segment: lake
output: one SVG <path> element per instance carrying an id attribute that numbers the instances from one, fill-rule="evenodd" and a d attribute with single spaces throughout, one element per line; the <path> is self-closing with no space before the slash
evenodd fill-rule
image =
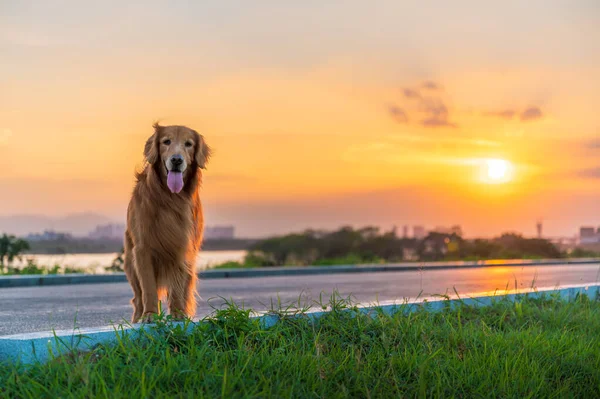
<path id="1" fill-rule="evenodd" d="M 105 273 L 104 267 L 110 266 L 118 253 L 104 253 L 102 254 L 72 254 L 58 255 L 36 254 L 26 254 L 20 263 L 17 259 L 13 265 L 16 266 L 22 266 L 26 264 L 27 259 L 33 259 L 36 264 L 40 266 L 47 266 L 51 267 L 57 264 L 63 266 L 67 266 L 75 268 L 92 269 L 97 273 Z M 235 250 L 233 251 L 201 251 L 197 261 L 197 269 L 202 270 L 227 261 L 242 261 L 247 252 L 244 250 Z"/>

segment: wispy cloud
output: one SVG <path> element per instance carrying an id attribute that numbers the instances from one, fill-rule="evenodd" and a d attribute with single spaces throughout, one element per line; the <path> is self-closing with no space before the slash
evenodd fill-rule
<path id="1" fill-rule="evenodd" d="M 600 137 L 593 139 L 584 143 L 584 147 L 588 149 L 597 150 L 595 149 L 600 149 Z"/>
<path id="2" fill-rule="evenodd" d="M 416 90 L 408 88 L 404 88 L 406 89 L 403 89 L 403 93 L 406 98 L 413 99 L 420 99 L 421 97 L 420 93 Z"/>
<path id="3" fill-rule="evenodd" d="M 396 122 L 405 124 L 408 123 L 408 116 L 406 112 L 401 108 L 395 105 L 388 105 L 388 110 L 390 114 L 394 119 Z"/>
<path id="4" fill-rule="evenodd" d="M 530 121 L 539 119 L 543 117 L 543 114 L 540 108 L 536 106 L 532 106 L 524 110 L 520 115 L 520 120 L 523 121 Z"/>
<path id="5" fill-rule="evenodd" d="M 520 120 L 524 122 L 529 121 L 540 119 L 543 117 L 543 113 L 539 106 L 530 106 L 522 111 L 518 111 L 514 109 L 507 109 L 496 111 L 489 111 L 483 112 L 484 116 L 492 117 L 496 117 L 508 120 L 512 119 L 518 116 Z"/>
<path id="6" fill-rule="evenodd" d="M 438 97 L 433 98 L 422 98 L 420 102 L 420 109 L 426 114 L 425 118 L 421 120 L 421 124 L 425 127 L 430 127 L 434 128 L 441 127 L 446 127 L 457 128 L 456 124 L 449 121 L 449 113 L 448 108 L 442 99 Z"/>
<path id="7" fill-rule="evenodd" d="M 497 117 L 504 119 L 512 119 L 516 114 L 517 116 L 517 111 L 510 109 L 505 109 L 507 110 L 483 112 L 485 113 L 482 113 L 486 116 Z"/>
<path id="8" fill-rule="evenodd" d="M 426 81 L 422 83 L 421 87 L 425 89 L 434 90 L 440 90 L 442 89 L 441 85 L 433 81 Z"/>
<path id="9" fill-rule="evenodd" d="M 449 110 L 442 97 L 442 93 L 435 93 L 427 95 L 421 93 L 421 90 L 429 91 L 442 92 L 443 89 L 441 85 L 433 81 L 425 81 L 419 85 L 419 88 L 403 88 L 402 91 L 404 98 L 416 104 L 416 113 L 419 115 L 414 119 L 418 120 L 420 125 L 427 128 L 455 128 L 459 126 L 455 123 L 450 121 Z M 405 124 L 409 122 L 409 115 L 405 108 L 396 105 L 388 106 L 388 113 L 399 123 Z"/>
<path id="10" fill-rule="evenodd" d="M 443 119 L 438 117 L 430 117 L 432 118 L 427 118 L 421 121 L 421 124 L 425 127 L 437 128 L 438 127 L 444 127 L 457 128 L 458 126 L 457 124 L 449 122 L 447 119 Z"/>
<path id="11" fill-rule="evenodd" d="M 585 178 L 600 179 L 600 166 L 596 167 L 584 169 L 580 170 L 577 174 L 580 176 Z"/>
<path id="12" fill-rule="evenodd" d="M 411 165 L 424 164 L 471 165 L 479 161 L 473 159 L 473 154 L 483 154 L 488 153 L 490 149 L 497 149 L 503 145 L 499 142 L 468 137 L 452 137 L 448 135 L 400 134 L 389 133 L 370 142 L 348 145 L 341 156 L 342 161 L 354 163 L 358 160 L 363 161 L 367 159 L 373 162 L 382 163 Z M 454 149 L 458 148 L 471 155 L 466 157 L 453 155 L 453 152 L 439 152 L 440 149 Z"/>
<path id="13" fill-rule="evenodd" d="M 441 84 L 430 79 L 412 87 L 406 87 L 402 89 L 402 94 L 405 102 L 397 105 L 388 106 L 388 112 L 393 119 L 399 123 L 406 124 L 411 120 L 417 121 L 422 126 L 428 128 L 459 128 L 458 123 L 452 120 L 450 110 L 446 103 L 448 95 Z M 500 118 L 506 120 L 518 119 L 522 122 L 531 122 L 544 118 L 544 113 L 540 107 L 536 105 L 532 105 L 522 109 L 510 107 L 504 109 L 483 111 L 481 114 L 488 117 Z"/>
<path id="14" fill-rule="evenodd" d="M 386 137 L 391 141 L 402 141 L 420 143 L 445 143 L 481 147 L 500 147 L 502 144 L 496 141 L 461 137 L 431 137 L 423 135 L 390 135 Z"/>

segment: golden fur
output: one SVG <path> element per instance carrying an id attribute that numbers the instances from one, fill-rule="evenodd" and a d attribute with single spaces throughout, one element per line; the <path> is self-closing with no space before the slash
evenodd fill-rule
<path id="1" fill-rule="evenodd" d="M 133 309 L 132 322 L 136 323 L 142 318 L 147 321 L 158 312 L 159 296 L 166 294 L 170 314 L 177 318 L 194 317 L 196 309 L 196 259 L 202 239 L 203 225 L 203 215 L 199 192 L 201 173 L 210 155 L 210 149 L 200 134 L 184 126 L 162 126 L 154 124 L 154 133 L 146 142 L 144 153 L 147 163 L 143 171 L 136 175 L 137 181 L 128 207 L 127 218 L 127 228 L 124 241 L 125 255 L 124 269 L 134 294 L 132 301 Z M 182 156 L 188 166 L 183 173 L 183 188 L 177 195 L 167 188 L 167 158 L 173 155 Z"/>

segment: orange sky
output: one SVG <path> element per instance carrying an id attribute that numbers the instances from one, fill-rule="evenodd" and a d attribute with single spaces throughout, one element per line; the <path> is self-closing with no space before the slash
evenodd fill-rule
<path id="1" fill-rule="evenodd" d="M 92 210 L 122 221 L 132 185 L 133 171 L 142 164 L 141 151 L 155 118 L 166 124 L 184 124 L 201 131 L 216 151 L 205 176 L 203 193 L 208 223 L 235 223 L 241 236 L 254 236 L 313 227 L 333 228 L 343 224 L 392 226 L 461 224 L 468 235 L 489 235 L 512 229 L 533 234 L 536 218 L 543 218 L 548 235 L 572 235 L 581 224 L 600 225 L 600 127 L 597 108 L 600 103 L 600 7 L 593 2 L 504 2 L 495 8 L 472 1 L 459 1 L 449 9 L 441 9 L 438 2 L 387 2 L 374 8 L 363 2 L 305 2 L 293 5 L 274 2 L 223 4 L 218 2 L 184 6 L 150 2 L 125 6 L 108 2 L 92 6 L 71 2 L 0 5 L 0 177 L 4 195 L 0 196 L 0 215 L 23 214 L 61 215 Z M 487 158 L 505 159 L 514 166 L 510 183 L 488 184 L 479 179 Z"/>

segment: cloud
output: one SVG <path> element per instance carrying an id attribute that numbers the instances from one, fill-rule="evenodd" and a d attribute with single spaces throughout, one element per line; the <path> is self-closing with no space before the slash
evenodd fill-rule
<path id="1" fill-rule="evenodd" d="M 543 114 L 540 108 L 536 106 L 535 106 L 525 109 L 520 115 L 520 120 L 523 121 L 529 121 L 538 119 L 542 118 Z"/>
<path id="2" fill-rule="evenodd" d="M 440 96 L 436 94 L 429 96 L 423 96 L 419 90 L 414 88 L 404 88 L 402 91 L 405 98 L 413 101 L 416 105 L 416 110 L 419 114 L 420 125 L 427 128 L 441 128 L 448 127 L 455 128 L 459 125 L 450 121 L 449 110 L 444 101 Z M 409 122 L 409 115 L 405 108 L 395 105 L 390 105 L 387 108 L 389 114 L 396 122 L 406 124 Z M 437 91 L 442 89 L 441 85 L 432 81 L 425 81 L 419 86 L 423 89 Z"/>
<path id="3" fill-rule="evenodd" d="M 517 116 L 518 116 L 521 121 L 530 121 L 542 118 L 543 117 L 543 113 L 539 107 L 535 106 L 532 106 L 527 108 L 522 111 L 518 111 L 514 109 L 506 109 L 498 111 L 491 111 L 483 112 L 484 116 L 501 118 L 508 120 L 512 119 Z"/>
<path id="4" fill-rule="evenodd" d="M 517 113 L 517 111 L 509 109 L 505 109 L 507 110 L 498 111 L 484 112 L 484 115 L 487 116 L 498 117 L 504 119 L 512 119 Z"/>
<path id="5" fill-rule="evenodd" d="M 404 123 L 404 124 L 408 123 L 408 116 L 406 112 L 401 108 L 395 105 L 392 105 L 388 106 L 388 111 L 395 121 L 399 123 Z"/>
<path id="6" fill-rule="evenodd" d="M 428 118 L 421 121 L 421 124 L 425 127 L 435 128 L 442 127 L 446 127 L 457 128 L 458 126 L 457 124 L 449 122 L 449 121 L 435 117 L 431 117 L 433 118 Z"/>
<path id="7" fill-rule="evenodd" d="M 578 175 L 585 178 L 600 179 L 600 166 L 598 167 L 591 168 L 580 170 L 578 173 Z"/>
<path id="8" fill-rule="evenodd" d="M 449 112 L 447 107 L 441 98 L 423 98 L 420 102 L 420 109 L 425 113 L 426 117 L 421 122 L 422 126 L 434 128 L 441 127 L 449 127 L 456 128 L 457 124 L 449 122 Z"/>
<path id="9" fill-rule="evenodd" d="M 435 117 L 444 118 L 448 118 L 448 109 L 444 102 L 439 98 L 424 98 L 420 103 L 421 110 Z"/>
<path id="10" fill-rule="evenodd" d="M 501 143 L 495 141 L 480 139 L 476 139 L 465 137 L 434 137 L 422 135 L 402 135 L 394 134 L 388 136 L 389 141 L 400 142 L 423 143 L 429 145 L 429 143 L 441 143 L 454 144 L 462 146 L 487 147 L 500 147 Z"/>
<path id="11" fill-rule="evenodd" d="M 403 89 L 403 93 L 406 98 L 416 99 L 420 99 L 421 97 L 420 93 L 416 90 L 408 88 L 404 88 L 406 89 Z"/>
<path id="12" fill-rule="evenodd" d="M 430 90 L 441 90 L 442 87 L 438 84 L 436 82 L 430 81 L 425 81 L 421 86 L 422 88 Z"/>
<path id="13" fill-rule="evenodd" d="M 600 149 L 600 137 L 595 139 L 594 139 L 587 142 L 584 145 L 586 148 L 594 150 L 596 149 Z"/>

